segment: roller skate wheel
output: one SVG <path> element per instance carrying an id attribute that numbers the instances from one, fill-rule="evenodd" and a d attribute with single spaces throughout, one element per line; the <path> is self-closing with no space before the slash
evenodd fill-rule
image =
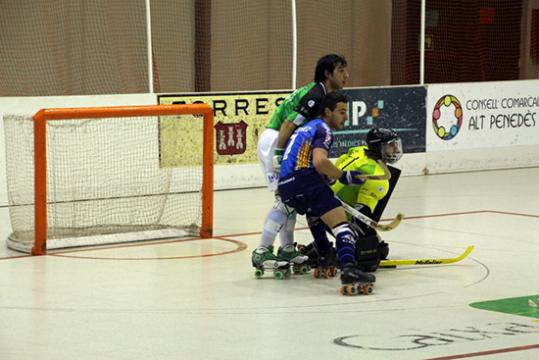
<path id="1" fill-rule="evenodd" d="M 343 295 L 347 295 L 352 296 L 357 294 L 357 290 L 355 286 L 351 285 L 343 285 L 341 288 L 341 294 Z"/>
<path id="2" fill-rule="evenodd" d="M 328 269 L 324 269 L 322 273 L 322 275 L 324 279 L 328 279 L 330 275 L 330 270 Z"/>
<path id="3" fill-rule="evenodd" d="M 337 269 L 336 267 L 332 267 L 331 269 L 330 267 L 330 275 L 331 277 L 335 277 L 337 274 Z"/>
<path id="4" fill-rule="evenodd" d="M 288 269 L 284 271 L 284 276 L 285 278 L 289 278 L 291 276 L 291 272 L 292 273 L 290 269 Z"/>
<path id="5" fill-rule="evenodd" d="M 373 285 L 371 284 L 359 284 L 357 289 L 359 293 L 361 293 L 365 295 L 368 295 L 372 293 L 373 291 Z"/>
<path id="6" fill-rule="evenodd" d="M 255 277 L 259 279 L 264 275 L 264 271 L 261 269 L 256 269 L 254 275 L 255 273 Z"/>
<path id="7" fill-rule="evenodd" d="M 306 274 L 310 271 L 310 267 L 307 265 L 302 265 L 300 268 L 300 273 L 302 274 Z"/>
<path id="8" fill-rule="evenodd" d="M 277 272 L 274 272 L 274 277 L 277 279 L 281 280 L 285 277 L 284 276 L 283 272 L 279 271 L 275 271 Z"/>
<path id="9" fill-rule="evenodd" d="M 313 277 L 315 278 L 319 278 L 321 274 L 320 275 L 320 270 L 319 268 L 315 268 L 313 272 Z"/>

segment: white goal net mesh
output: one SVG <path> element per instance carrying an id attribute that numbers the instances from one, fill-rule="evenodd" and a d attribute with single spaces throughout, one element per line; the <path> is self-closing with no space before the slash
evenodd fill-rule
<path id="1" fill-rule="evenodd" d="M 52 249 L 56 248 L 169 237 L 173 236 L 196 235 L 201 224 L 202 144 L 202 117 L 183 115 L 182 116 L 87 119 L 47 121 L 47 201 L 48 225 L 47 248 Z M 32 118 L 23 116 L 4 116 L 7 168 L 7 180 L 10 215 L 13 232 L 8 239 L 8 246 L 21 251 L 29 252 L 34 241 L 34 134 Z M 200 134 L 200 136 L 180 136 L 185 127 L 189 127 L 189 134 Z"/>

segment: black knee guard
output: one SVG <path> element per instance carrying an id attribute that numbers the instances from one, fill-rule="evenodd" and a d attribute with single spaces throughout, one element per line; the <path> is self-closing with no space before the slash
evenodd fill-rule
<path id="1" fill-rule="evenodd" d="M 364 271 L 376 271 L 379 265 L 381 260 L 387 258 L 389 251 L 388 244 L 382 241 L 380 242 L 377 235 L 372 235 L 368 236 L 364 236 L 359 238 L 356 244 L 356 260 L 359 268 Z"/>

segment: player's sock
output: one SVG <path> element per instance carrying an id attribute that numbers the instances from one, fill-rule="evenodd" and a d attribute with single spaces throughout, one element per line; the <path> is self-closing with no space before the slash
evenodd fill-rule
<path id="1" fill-rule="evenodd" d="M 340 264 L 342 265 L 355 262 L 355 249 L 356 235 L 350 227 L 348 223 L 341 223 L 334 227 L 332 230 L 336 238 L 336 242 L 337 254 Z"/>
<path id="2" fill-rule="evenodd" d="M 315 243 L 318 250 L 322 252 L 327 252 L 331 246 L 331 244 L 327 236 L 326 227 L 322 220 L 318 217 L 312 216 L 307 216 L 307 221 L 309 225 L 309 228 L 313 237 Z"/>
<path id="3" fill-rule="evenodd" d="M 296 218 L 297 212 L 293 212 L 287 216 L 286 220 L 284 225 L 279 232 L 281 243 L 281 247 L 284 248 L 294 247 L 294 231 L 296 222 Z"/>
<path id="4" fill-rule="evenodd" d="M 277 235 L 281 230 L 286 222 L 287 219 L 287 215 L 277 208 L 274 207 L 270 210 L 265 219 L 264 224 L 263 230 L 261 238 L 261 242 L 259 246 L 262 247 L 268 248 L 273 245 L 274 242 Z"/>

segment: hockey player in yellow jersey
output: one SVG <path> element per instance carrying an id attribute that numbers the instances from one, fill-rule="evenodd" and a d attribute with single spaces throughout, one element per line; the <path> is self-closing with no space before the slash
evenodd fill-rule
<path id="1" fill-rule="evenodd" d="M 369 131 L 367 135 L 367 146 L 363 146 L 350 148 L 348 152 L 340 156 L 336 162 L 336 166 L 343 170 L 356 170 L 361 172 L 362 174 L 383 177 L 386 171 L 386 167 L 382 164 L 394 164 L 402 157 L 402 146 L 401 141 L 396 132 L 390 129 L 374 128 Z M 338 181 L 332 185 L 332 189 L 341 200 L 352 206 L 361 208 L 366 207 L 369 209 L 361 211 L 367 216 L 372 215 L 379 201 L 385 197 L 389 189 L 389 179 L 370 179 L 360 186 L 346 186 Z"/>
<path id="2" fill-rule="evenodd" d="M 338 181 L 331 185 L 332 189 L 340 200 L 354 207 L 363 214 L 376 221 L 379 220 L 400 174 L 400 170 L 385 164 L 394 164 L 401 158 L 403 153 L 401 140 L 397 133 L 391 129 L 373 128 L 367 134 L 366 140 L 367 146 L 352 147 L 337 159 L 336 166 L 340 169 L 346 171 L 352 170 L 361 172 L 365 177 L 366 181 L 361 185 L 345 185 Z M 381 260 L 387 257 L 389 249 L 386 243 L 380 240 L 375 230 L 351 216 L 350 220 L 359 236 L 356 246 L 356 257 L 358 264 L 363 270 L 370 271 L 376 270 Z M 315 275 L 320 274 L 325 277 L 334 272 L 333 250 L 327 237 L 325 228 L 319 219 L 313 218 L 308 218 L 309 226 L 314 239 L 313 243 L 305 247 L 301 250 L 311 258 L 310 264 L 316 267 L 318 263 L 321 270 L 315 271 Z"/>

